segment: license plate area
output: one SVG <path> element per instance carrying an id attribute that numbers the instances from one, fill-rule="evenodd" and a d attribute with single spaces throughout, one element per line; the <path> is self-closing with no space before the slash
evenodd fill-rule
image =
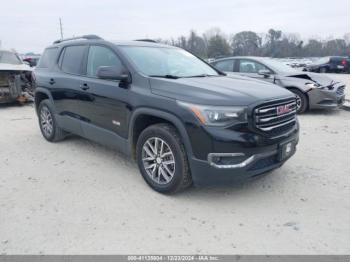
<path id="1" fill-rule="evenodd" d="M 278 159 L 279 161 L 283 161 L 287 159 L 293 155 L 295 151 L 296 147 L 296 144 L 294 140 L 292 141 L 290 141 L 282 143 L 279 146 L 279 150 Z"/>

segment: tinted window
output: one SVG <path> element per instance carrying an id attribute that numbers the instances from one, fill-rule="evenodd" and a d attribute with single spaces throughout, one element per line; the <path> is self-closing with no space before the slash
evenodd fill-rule
<path id="1" fill-rule="evenodd" d="M 250 60 L 240 60 L 239 71 L 239 72 L 244 73 L 258 73 L 260 69 L 261 70 L 268 70 L 270 71 L 267 67 L 257 62 Z"/>
<path id="2" fill-rule="evenodd" d="M 37 67 L 42 68 L 47 68 L 51 65 L 54 64 L 57 54 L 58 48 L 46 48 L 42 56 L 40 58 Z"/>
<path id="3" fill-rule="evenodd" d="M 231 60 L 233 59 L 229 60 L 226 60 L 217 62 L 215 65 L 216 68 L 222 71 L 225 71 L 232 72 L 234 68 L 234 64 L 235 60 Z"/>
<path id="4" fill-rule="evenodd" d="M 101 66 L 109 66 L 122 67 L 122 63 L 121 62 L 114 52 L 108 48 L 100 46 L 92 46 L 89 48 L 89 52 L 87 66 L 87 75 L 90 76 L 94 76 L 94 78 L 97 74 L 97 69 Z"/>
<path id="5" fill-rule="evenodd" d="M 86 49 L 86 46 L 70 46 L 65 48 L 64 52 L 62 53 L 63 57 L 61 67 L 62 71 L 73 74 L 82 74 L 82 67 L 85 49 Z"/>

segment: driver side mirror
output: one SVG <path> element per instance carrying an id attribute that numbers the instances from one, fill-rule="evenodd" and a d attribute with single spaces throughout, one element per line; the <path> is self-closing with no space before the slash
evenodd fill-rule
<path id="1" fill-rule="evenodd" d="M 260 70 L 259 69 L 258 74 L 264 76 L 266 78 L 270 77 L 272 73 L 270 72 L 272 71 L 266 70 Z"/>
<path id="2" fill-rule="evenodd" d="M 112 66 L 99 66 L 97 70 L 97 77 L 101 79 L 111 80 L 115 80 L 124 81 L 128 80 L 129 76 L 129 75 L 126 69 L 122 67 Z"/>

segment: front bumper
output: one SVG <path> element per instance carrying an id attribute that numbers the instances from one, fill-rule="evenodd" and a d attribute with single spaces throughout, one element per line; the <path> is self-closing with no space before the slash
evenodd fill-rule
<path id="1" fill-rule="evenodd" d="M 345 102 L 345 86 L 338 86 L 340 87 L 335 87 L 331 90 L 330 90 L 326 88 L 322 89 L 317 89 L 319 88 L 312 89 L 308 92 L 309 98 L 309 105 L 310 109 L 335 109 L 341 107 Z"/>
<path id="2" fill-rule="evenodd" d="M 232 144 L 227 143 L 227 147 L 220 146 L 220 149 L 216 146 L 216 153 L 209 153 L 206 160 L 199 159 L 195 157 L 190 158 L 190 162 L 192 177 L 194 184 L 198 186 L 219 185 L 226 185 L 235 183 L 246 180 L 250 178 L 255 177 L 277 168 L 284 164 L 289 158 L 295 154 L 297 145 L 299 141 L 299 127 L 297 126 L 289 135 L 284 137 L 281 139 L 276 139 L 275 142 L 264 143 L 252 147 L 243 145 L 239 146 L 236 145 L 232 147 Z M 215 164 L 213 158 L 220 155 L 225 156 L 231 156 L 239 158 L 241 159 L 232 165 L 223 165 L 219 166 Z M 282 147 L 288 143 L 293 143 L 293 150 L 289 153 L 287 157 L 281 157 Z M 230 154 L 226 149 L 231 148 Z M 249 140 L 245 142 L 249 145 Z M 225 152 L 219 152 L 220 150 Z"/>

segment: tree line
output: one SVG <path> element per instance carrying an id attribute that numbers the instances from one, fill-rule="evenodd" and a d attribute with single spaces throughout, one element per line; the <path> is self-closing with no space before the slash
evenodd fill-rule
<path id="1" fill-rule="evenodd" d="M 322 39 L 312 38 L 305 41 L 297 34 L 285 33 L 280 30 L 271 29 L 266 33 L 259 34 L 252 31 L 244 31 L 228 36 L 218 28 L 214 28 L 209 30 L 202 35 L 197 34 L 194 30 L 190 31 L 189 35 L 170 39 L 158 39 L 159 42 L 183 48 L 200 57 L 205 58 L 218 58 L 228 56 L 264 56 L 280 58 L 287 57 L 310 57 L 337 56 L 350 56 L 350 33 L 345 34 L 343 38 L 339 38 L 323 40 Z"/>

